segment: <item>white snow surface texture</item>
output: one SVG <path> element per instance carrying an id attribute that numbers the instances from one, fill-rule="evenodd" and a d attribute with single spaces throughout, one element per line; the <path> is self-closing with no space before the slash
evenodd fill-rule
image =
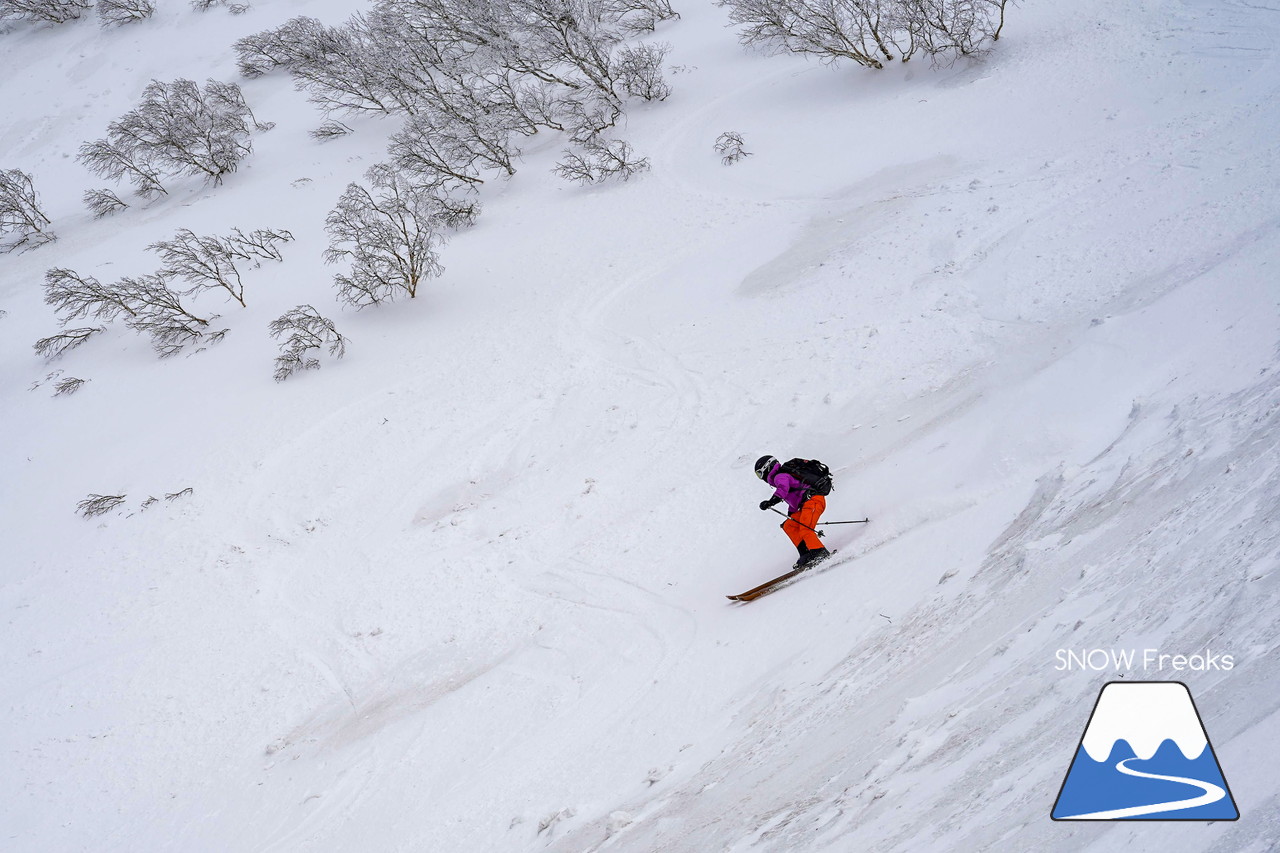
<path id="1" fill-rule="evenodd" d="M 483 186 L 484 214 L 441 251 L 446 272 L 412 299 L 357 312 L 336 304 L 323 221 L 344 187 L 381 159 L 398 120 L 349 119 L 356 133 L 322 145 L 307 135 L 323 118 L 283 74 L 238 79 L 232 43 L 302 13 L 336 25 L 362 7 L 351 0 L 257 0 L 242 16 L 161 0 L 154 19 L 122 27 L 10 25 L 0 37 L 0 167 L 31 172 L 59 241 L 0 261 L 0 847 L 7 851 L 1265 851 L 1280 848 L 1280 536 L 1280 287 L 1280 11 L 1243 0 L 1027 2 L 1010 10 L 1004 36 L 987 59 L 934 68 L 919 60 L 874 71 L 743 51 L 722 7 L 689 1 L 650 38 L 671 43 L 668 101 L 631 104 L 622 134 L 653 167 L 630 181 L 580 189 L 550 174 L 566 140 L 542 134 L 527 142 L 517 175 Z M 1243 816 L 1234 824 L 1053 823 L 1048 816 L 1101 686 L 1117 678 L 1185 681 Z M 246 274 L 247 309 L 205 293 L 195 301 L 232 331 L 207 351 L 158 360 L 144 339 L 119 326 L 48 365 L 30 347 L 58 327 L 41 285 L 54 265 L 110 280 L 156 268 L 146 246 L 179 230 L 225 234 L 233 227 L 290 229 L 283 260 Z M 221 187 L 177 180 L 167 197 L 94 221 L 79 194 L 104 183 L 75 162 L 76 149 L 135 104 L 150 79 L 237 80 L 259 119 L 277 123 Z M 750 467 L 762 453 L 824 459 L 837 475 L 826 519 L 872 522 L 828 528 L 838 561 L 751 605 L 724 599 L 779 573 L 795 558 Z M 298 303 L 312 303 L 352 341 L 347 357 L 276 384 L 267 323 Z M 1058 649 L 1129 649 L 1232 656 L 1234 668 L 1059 670 Z M 724 167 L 712 145 L 723 131 L 740 131 L 752 156 Z M 84 520 L 75 507 L 89 493 L 128 495 L 116 512 Z M 53 396 L 55 381 L 87 379 L 74 396 Z"/>

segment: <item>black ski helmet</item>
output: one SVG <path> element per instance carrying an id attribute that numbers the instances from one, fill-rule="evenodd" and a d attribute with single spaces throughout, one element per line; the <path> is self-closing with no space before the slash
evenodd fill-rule
<path id="1" fill-rule="evenodd" d="M 778 464 L 778 460 L 774 457 L 770 455 L 766 455 L 759 458 L 756 462 L 754 468 L 756 474 L 760 479 L 764 480 L 769 471 Z"/>

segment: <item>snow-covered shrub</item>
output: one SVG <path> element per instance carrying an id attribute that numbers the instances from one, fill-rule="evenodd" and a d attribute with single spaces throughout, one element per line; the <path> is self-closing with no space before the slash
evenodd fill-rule
<path id="1" fill-rule="evenodd" d="M 87 208 L 93 213 L 95 218 L 101 218 L 127 208 L 128 204 L 121 199 L 109 188 L 89 190 L 83 194 L 82 199 Z"/>
<path id="2" fill-rule="evenodd" d="M 293 240 L 289 231 L 257 230 L 247 234 L 236 228 L 229 237 L 199 236 L 188 229 L 181 229 L 172 240 L 158 241 L 147 248 L 158 252 L 164 262 L 161 275 L 185 281 L 189 288 L 181 293 L 189 294 L 213 288 L 223 288 L 240 306 L 245 307 L 244 288 L 237 261 L 253 263 L 256 267 L 263 260 L 283 260 L 278 248 L 279 243 Z"/>
<path id="3" fill-rule="evenodd" d="M 234 44 L 241 73 L 247 77 L 256 77 L 278 68 L 286 69 L 294 76 L 296 87 L 308 92 L 311 100 L 327 111 L 334 110 L 383 113 L 402 111 L 402 106 L 389 93 L 396 70 L 383 63 L 379 46 L 373 43 L 359 17 L 346 27 L 330 27 L 313 18 L 301 16 L 290 20 L 278 27 L 242 38 Z"/>
<path id="4" fill-rule="evenodd" d="M 584 90 L 557 98 L 551 121 L 556 129 L 564 130 L 575 143 L 583 143 L 593 139 L 606 130 L 615 126 L 623 113 L 620 103 L 615 99 L 602 96 L 598 91 Z"/>
<path id="5" fill-rule="evenodd" d="M 739 39 L 744 45 L 776 51 L 808 54 L 833 63 L 848 59 L 865 67 L 882 68 L 885 61 L 908 60 L 920 50 L 937 61 L 977 53 L 1000 36 L 1007 0 L 812 0 L 716 0 L 729 8 L 731 21 L 744 26 Z"/>
<path id="6" fill-rule="evenodd" d="M 350 184 L 326 219 L 326 229 L 330 237 L 330 247 L 325 253 L 326 263 L 351 263 L 349 274 L 335 275 L 339 299 L 357 307 L 380 303 L 402 294 L 415 298 L 419 286 L 426 279 L 439 276 L 443 271 L 437 249 L 444 241 L 438 216 L 438 199 L 429 188 L 413 184 L 387 164 L 378 164 L 365 173 L 373 191 L 358 183 Z"/>
<path id="7" fill-rule="evenodd" d="M 291 68 L 313 56 L 322 55 L 325 46 L 317 36 L 327 29 L 319 20 L 306 17 L 296 17 L 277 27 L 244 37 L 232 45 L 237 55 L 237 65 L 242 75 L 249 78 L 255 78 L 277 68 Z"/>
<path id="8" fill-rule="evenodd" d="M 332 321 L 319 315 L 312 305 L 299 305 L 269 324 L 270 335 L 277 340 L 287 332 L 288 336 L 281 344 L 281 355 L 275 359 L 275 381 L 283 381 L 297 371 L 320 368 L 319 359 L 309 355 L 310 351 L 327 347 L 330 355 L 340 359 L 345 355 L 347 339 L 337 331 Z"/>
<path id="9" fill-rule="evenodd" d="M 573 91 L 592 89 L 607 98 L 619 100 L 613 56 L 625 36 L 617 11 L 605 0 L 513 0 L 508 6 L 500 6 L 510 17 L 499 24 L 510 27 L 512 46 L 503 53 L 503 65 L 508 69 L 560 84 Z M 447 4 L 455 0 L 435 0 Z"/>
<path id="10" fill-rule="evenodd" d="M 193 81 L 180 79 L 167 83 L 153 80 L 144 90 L 140 105 L 109 125 L 107 137 L 81 146 L 78 159 L 97 175 L 118 181 L 127 179 L 134 184 L 138 195 L 145 197 L 167 192 L 160 181 L 163 176 L 203 176 L 216 186 L 252 151 L 251 128 L 267 129 L 253 117 L 238 86 L 209 80 L 203 89 Z"/>
<path id="11" fill-rule="evenodd" d="M 397 170 L 413 175 L 418 183 L 432 186 L 482 183 L 481 169 L 493 169 L 509 175 L 515 173 L 514 162 L 520 152 L 512 146 L 512 125 L 499 116 L 476 115 L 465 118 L 434 111 L 428 114 L 412 116 L 399 131 L 391 137 L 388 151 Z"/>
<path id="12" fill-rule="evenodd" d="M 91 6 L 91 0 L 0 0 L 0 20 L 13 19 L 39 23 L 59 24 L 80 18 Z"/>
<path id="13" fill-rule="evenodd" d="M 714 147 L 717 154 L 721 155 L 721 160 L 724 165 L 730 165 L 752 154 L 744 149 L 744 140 L 741 134 L 733 131 L 726 131 L 717 137 Z"/>
<path id="14" fill-rule="evenodd" d="M 901 0 L 906 11 L 907 26 L 918 48 L 936 61 L 946 62 L 957 57 L 979 54 L 986 50 L 989 42 L 997 41 L 1001 33 L 1009 0 L 905 0 Z"/>
<path id="15" fill-rule="evenodd" d="M 154 14 L 155 7 L 151 0 L 97 0 L 96 5 L 100 23 L 104 27 L 117 26 L 149 18 Z"/>
<path id="16" fill-rule="evenodd" d="M 564 151 L 564 159 L 552 170 L 561 177 L 580 184 L 596 183 L 615 177 L 625 181 L 635 174 L 649 169 L 650 164 L 647 158 L 636 158 L 628 142 L 621 140 L 608 140 L 593 139 L 582 143 L 581 153 L 568 150 Z"/>
<path id="17" fill-rule="evenodd" d="M 666 0 L 606 0 L 605 5 L 611 15 L 628 34 L 639 35 L 654 31 L 658 22 L 680 17 Z"/>
<path id="18" fill-rule="evenodd" d="M 618 124 L 626 96 L 661 101 L 671 92 L 662 74 L 667 45 L 626 46 L 625 35 L 676 15 L 666 0 L 377 0 L 371 9 L 334 28 L 310 17 L 297 17 L 278 27 L 243 38 L 235 44 L 240 71 L 251 78 L 282 68 L 326 112 L 369 112 L 406 115 L 406 123 L 390 142 L 391 167 L 376 167 L 375 189 L 398 210 L 414 210 L 404 221 L 431 224 L 422 230 L 389 228 L 372 191 L 352 183 L 330 218 L 331 260 L 352 260 L 353 275 L 337 277 L 341 298 L 358 305 L 372 304 L 401 291 L 414 295 L 420 275 L 438 264 L 430 238 L 430 252 L 401 255 L 390 247 L 438 234 L 436 226 L 461 227 L 472 223 L 480 207 L 471 198 L 454 192 L 483 183 L 489 173 L 513 175 L 520 155 L 518 139 L 546 129 L 567 133 L 582 149 L 569 152 L 560 173 L 588 183 L 615 176 L 625 179 L 648 166 L 648 161 L 633 157 L 626 143 L 600 141 L 600 134 Z M 330 121 L 312 134 L 321 140 L 350 130 L 345 125 Z"/>
<path id="19" fill-rule="evenodd" d="M 624 47 L 618 51 L 614 63 L 614 71 L 615 77 L 629 95 L 647 100 L 664 100 L 671 92 L 671 86 L 663 78 L 663 62 L 670 49 L 670 45 L 663 43 Z"/>
<path id="20" fill-rule="evenodd" d="M 667 94 L 661 75 L 662 47 L 624 49 L 625 21 L 642 12 L 654 17 L 675 16 L 663 0 L 512 0 L 500 4 L 467 0 L 379 0 L 369 12 L 352 17 L 343 27 L 329 27 L 312 18 L 298 17 L 279 27 L 243 38 L 235 45 L 242 74 L 254 77 L 277 68 L 287 69 L 315 103 L 327 111 L 376 112 L 424 116 L 430 126 L 467 142 L 465 148 L 484 150 L 501 135 L 531 135 L 541 127 L 565 131 L 594 123 L 593 132 L 575 134 L 580 140 L 616 123 L 626 94 L 659 99 Z"/>
<path id="21" fill-rule="evenodd" d="M 0 240 L 0 252 L 9 252 L 21 246 L 37 246 L 55 239 L 54 235 L 46 230 L 51 220 L 40 210 L 38 197 L 34 188 L 32 176 L 18 169 L 0 170 L 0 237 L 8 233 L 12 237 Z"/>

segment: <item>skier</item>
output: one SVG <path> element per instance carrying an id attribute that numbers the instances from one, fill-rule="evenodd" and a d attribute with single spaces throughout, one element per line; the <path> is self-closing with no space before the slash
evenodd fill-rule
<path id="1" fill-rule="evenodd" d="M 798 550 L 799 560 L 794 566 L 801 569 L 810 567 L 829 557 L 831 552 L 825 547 L 818 537 L 816 529 L 818 521 L 826 507 L 825 496 L 815 491 L 814 487 L 793 474 L 786 471 L 775 457 L 766 454 L 755 463 L 755 473 L 762 481 L 775 488 L 775 495 L 759 504 L 760 510 L 766 511 L 779 502 L 786 502 L 790 517 L 780 526 Z"/>

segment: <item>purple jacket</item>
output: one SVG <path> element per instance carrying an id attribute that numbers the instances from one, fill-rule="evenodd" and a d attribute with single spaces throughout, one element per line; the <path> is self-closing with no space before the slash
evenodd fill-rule
<path id="1" fill-rule="evenodd" d="M 766 474 L 764 481 L 775 488 L 775 495 L 785 501 L 791 514 L 798 511 L 804 503 L 809 495 L 810 487 L 798 479 L 789 474 L 782 472 L 782 464 L 777 464 Z"/>

